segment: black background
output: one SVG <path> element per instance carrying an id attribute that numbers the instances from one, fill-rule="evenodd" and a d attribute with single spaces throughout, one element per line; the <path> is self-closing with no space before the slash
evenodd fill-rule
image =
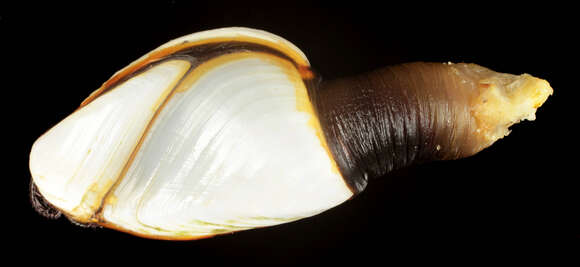
<path id="1" fill-rule="evenodd" d="M 426 6 L 418 3 L 374 5 L 352 2 L 344 6 L 287 3 L 251 5 L 244 3 L 216 5 L 181 1 L 161 1 L 152 3 L 44 4 L 30 3 L 1 7 L 0 20 L 2 35 L 2 85 L 5 128 L 5 175 L 3 224 L 10 250 L 32 252 L 26 260 L 48 260 L 82 264 L 94 262 L 105 264 L 116 256 L 131 260 L 161 260 L 168 263 L 183 259 L 185 263 L 198 264 L 202 262 L 242 264 L 249 261 L 270 264 L 346 263 L 387 264 L 400 260 L 411 262 L 418 260 L 485 261 L 496 262 L 506 257 L 513 262 L 541 257 L 554 248 L 560 253 L 577 252 L 579 243 L 577 155 L 577 47 L 576 38 L 578 22 L 568 7 L 548 7 L 541 3 L 512 8 L 500 3 L 481 3 Z M 326 79 L 361 73 L 386 65 L 412 61 L 473 62 L 501 72 L 528 73 L 548 80 L 556 92 L 537 113 L 537 120 L 513 126 L 511 135 L 471 158 L 447 162 L 437 162 L 398 171 L 386 177 L 370 181 L 366 191 L 354 199 L 320 215 L 284 225 L 235 233 L 198 241 L 176 242 L 144 239 L 107 229 L 88 229 L 75 226 L 63 218 L 52 222 L 36 214 L 30 206 L 27 193 L 29 184 L 28 154 L 35 139 L 74 110 L 86 96 L 122 67 L 167 41 L 189 33 L 226 26 L 246 26 L 270 31 L 296 44 L 308 57 L 313 67 Z"/>

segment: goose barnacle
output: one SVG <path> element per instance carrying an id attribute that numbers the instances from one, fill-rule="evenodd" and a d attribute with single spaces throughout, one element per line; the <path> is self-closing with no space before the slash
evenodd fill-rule
<path id="1" fill-rule="evenodd" d="M 432 63 L 418 62 L 392 66 L 361 75 L 329 81 L 321 81 L 311 69 L 308 59 L 296 46 L 281 37 L 259 30 L 244 28 L 223 28 L 191 34 L 169 42 L 150 52 L 118 72 L 85 100 L 78 109 L 40 137 L 33 145 L 30 157 L 33 204 L 42 213 L 55 218 L 60 212 L 79 224 L 96 224 L 150 238 L 171 239 L 192 239 L 288 222 L 315 215 L 340 204 L 364 190 L 368 180 L 385 174 L 392 170 L 420 162 L 463 158 L 477 153 L 509 133 L 508 127 L 523 119 L 533 120 L 536 109 L 553 93 L 547 81 L 526 74 L 518 75 L 498 73 L 475 64 Z"/>

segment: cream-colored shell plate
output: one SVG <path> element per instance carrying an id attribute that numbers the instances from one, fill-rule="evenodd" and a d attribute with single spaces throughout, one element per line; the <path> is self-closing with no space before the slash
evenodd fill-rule
<path id="1" fill-rule="evenodd" d="M 42 195 L 51 203 L 77 221 L 92 222 L 147 237 L 174 239 L 192 239 L 215 234 L 283 223 L 314 215 L 337 205 L 351 197 L 352 193 L 344 182 L 327 148 L 297 65 L 307 66 L 308 62 L 300 50 L 280 37 L 261 31 L 242 28 L 227 28 L 198 33 L 174 40 L 151 52 L 119 72 L 86 100 L 79 109 L 38 139 L 31 152 L 30 167 L 33 179 Z M 118 84 L 112 89 L 107 88 L 157 57 L 167 56 L 179 46 L 219 39 L 261 40 L 267 45 L 288 53 L 295 63 L 265 53 L 247 52 L 223 55 L 203 63 L 191 71 L 188 60 L 168 59 Z"/>

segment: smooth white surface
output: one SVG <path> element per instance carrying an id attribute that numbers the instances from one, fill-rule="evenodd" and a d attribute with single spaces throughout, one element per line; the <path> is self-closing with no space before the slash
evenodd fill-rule
<path id="1" fill-rule="evenodd" d="M 297 102 L 309 100 L 297 99 L 296 90 L 305 90 L 296 70 L 284 70 L 277 64 L 257 57 L 238 59 L 219 66 L 206 73 L 187 90 L 174 94 L 159 114 L 125 176 L 115 189 L 104 207 L 103 216 L 109 222 L 135 232 L 154 235 L 192 237 L 283 223 L 314 215 L 342 203 L 352 195 L 338 172 L 333 171 L 331 160 L 310 124 L 311 114 L 297 110 Z"/>
<path id="2" fill-rule="evenodd" d="M 66 212 L 80 219 L 88 219 L 100 205 L 102 197 L 115 182 L 157 108 L 178 81 L 189 68 L 189 63 L 184 61 L 170 61 L 154 67 L 147 71 L 132 78 L 69 116 L 40 137 L 33 146 L 30 156 L 30 170 L 35 183 L 42 194 L 49 202 Z"/>

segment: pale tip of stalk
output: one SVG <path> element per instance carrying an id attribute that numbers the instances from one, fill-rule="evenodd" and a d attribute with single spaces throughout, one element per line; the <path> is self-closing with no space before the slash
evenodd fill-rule
<path id="1" fill-rule="evenodd" d="M 535 120 L 535 114 L 538 108 L 546 101 L 549 96 L 553 94 L 553 90 L 548 82 L 545 80 L 534 77 L 528 74 L 516 75 L 501 73 L 497 73 L 479 80 L 477 85 L 478 93 L 473 100 L 472 108 L 472 114 L 476 121 L 477 125 L 477 133 L 484 139 L 483 147 L 487 147 L 499 139 L 502 138 L 510 133 L 509 127 L 524 120 Z"/>

